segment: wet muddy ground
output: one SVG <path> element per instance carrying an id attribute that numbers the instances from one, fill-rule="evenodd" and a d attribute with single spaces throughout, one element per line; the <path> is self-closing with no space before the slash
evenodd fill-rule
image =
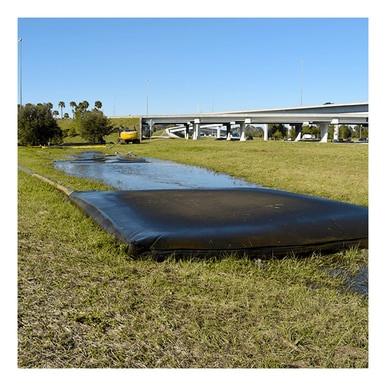
<path id="1" fill-rule="evenodd" d="M 354 274 L 353 274 L 344 269 L 338 269 L 330 270 L 328 273 L 334 277 L 342 277 L 344 282 L 345 288 L 350 291 L 358 293 L 367 297 L 368 295 L 368 267 L 364 265 Z"/>

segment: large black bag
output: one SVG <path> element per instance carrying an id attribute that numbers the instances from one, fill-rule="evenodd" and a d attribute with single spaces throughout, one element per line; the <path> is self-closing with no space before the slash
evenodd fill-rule
<path id="1" fill-rule="evenodd" d="M 281 256 L 293 253 L 309 253 L 315 251 L 333 251 L 352 246 L 367 247 L 368 241 L 368 212 L 367 208 L 341 202 L 264 188 L 240 188 L 234 189 L 120 191 L 112 192 L 73 192 L 69 197 L 99 224 L 131 247 L 131 254 L 149 253 L 157 256 L 174 255 L 217 255 L 233 253 L 259 257 Z"/>

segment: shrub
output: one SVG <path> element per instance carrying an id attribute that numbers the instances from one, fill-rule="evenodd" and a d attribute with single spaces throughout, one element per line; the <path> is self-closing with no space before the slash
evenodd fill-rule
<path id="1" fill-rule="evenodd" d="M 98 144 L 105 143 L 103 137 L 111 133 L 113 129 L 109 120 L 101 111 L 92 110 L 94 111 L 83 111 L 76 114 L 76 119 L 79 133 L 82 138 L 94 144 Z"/>
<path id="2" fill-rule="evenodd" d="M 283 139 L 283 135 L 281 131 L 278 129 L 273 133 L 272 137 L 274 140 L 278 140 Z"/>
<path id="3" fill-rule="evenodd" d="M 32 104 L 27 104 L 23 106 L 19 106 L 18 115 L 18 142 L 22 145 L 46 145 L 50 142 L 55 143 L 60 143 L 62 139 L 62 132 L 53 116 L 49 104 L 39 104 L 36 105 Z"/>

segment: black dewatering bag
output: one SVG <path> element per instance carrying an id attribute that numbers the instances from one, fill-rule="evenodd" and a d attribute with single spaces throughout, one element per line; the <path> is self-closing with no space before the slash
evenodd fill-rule
<path id="1" fill-rule="evenodd" d="M 122 241 L 128 244 L 133 255 L 148 254 L 161 257 L 171 254 L 178 256 L 216 256 L 230 253 L 260 257 L 281 256 L 293 253 L 300 254 L 316 251 L 334 251 L 352 246 L 367 248 L 368 242 L 368 208 L 335 201 L 276 190 L 261 188 L 239 188 L 237 189 L 210 189 L 200 190 L 194 189 L 103 192 L 99 191 L 73 192 L 69 197 L 108 232 L 112 233 Z"/>

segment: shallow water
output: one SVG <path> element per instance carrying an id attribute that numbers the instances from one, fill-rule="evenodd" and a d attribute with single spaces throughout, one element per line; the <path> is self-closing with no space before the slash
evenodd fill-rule
<path id="1" fill-rule="evenodd" d="M 356 274 L 350 274 L 347 270 L 343 269 L 335 269 L 328 272 L 334 277 L 338 276 L 342 276 L 344 279 L 345 287 L 351 291 L 361 294 L 361 295 L 368 296 L 368 269 L 367 265 L 361 267 Z"/>
<path id="2" fill-rule="evenodd" d="M 234 178 L 225 174 L 217 173 L 211 171 L 204 168 L 185 165 L 173 162 L 150 158 L 141 158 L 127 157 L 118 155 L 114 156 L 104 156 L 103 153 L 95 152 L 85 152 L 67 161 L 55 161 L 55 167 L 73 176 L 90 178 L 99 180 L 119 190 L 140 190 L 163 189 L 219 188 L 258 187 L 256 185 Z"/>
<path id="3" fill-rule="evenodd" d="M 348 286 L 352 291 L 368 296 L 368 268 L 367 266 L 363 266 L 359 271 L 348 280 Z"/>

